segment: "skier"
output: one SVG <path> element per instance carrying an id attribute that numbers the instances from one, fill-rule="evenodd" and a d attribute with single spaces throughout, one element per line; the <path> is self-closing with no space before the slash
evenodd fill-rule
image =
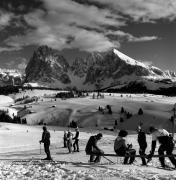
<path id="1" fill-rule="evenodd" d="M 103 150 L 102 150 L 97 146 L 97 142 L 103 137 L 102 133 L 98 133 L 97 135 L 93 136 L 90 137 L 87 143 L 85 150 L 87 155 L 90 155 L 90 159 L 89 162 L 98 163 L 100 162 L 101 158 L 101 156 L 99 155 L 104 154 Z"/>
<path id="2" fill-rule="evenodd" d="M 138 126 L 137 130 L 138 134 L 138 143 L 140 148 L 139 149 L 139 154 L 142 156 L 146 155 L 145 154 L 145 151 L 147 147 L 146 136 L 145 132 L 142 130 L 141 126 Z M 142 163 L 142 165 L 147 165 L 145 158 L 143 157 L 141 157 Z"/>
<path id="3" fill-rule="evenodd" d="M 117 155 L 121 156 L 130 155 L 128 156 L 132 156 L 134 157 L 130 157 L 129 164 L 132 164 L 134 162 L 135 158 L 134 155 L 135 157 L 136 152 L 133 148 L 132 150 L 132 144 L 126 144 L 126 142 L 125 138 L 128 134 L 129 133 L 125 130 L 120 130 L 120 131 L 117 138 L 115 139 L 114 146 L 114 151 L 115 151 Z M 124 164 L 127 164 L 128 162 L 129 157 L 125 157 L 124 160 Z"/>
<path id="4" fill-rule="evenodd" d="M 76 133 L 74 139 L 73 137 L 74 143 L 73 142 L 74 152 L 77 152 L 75 151 L 79 152 L 79 142 L 78 144 L 79 140 L 79 131 L 78 127 L 76 128 L 75 129 Z"/>
<path id="5" fill-rule="evenodd" d="M 157 142 L 157 139 L 160 144 L 159 148 L 158 149 L 158 154 L 160 155 L 164 155 L 165 150 L 167 155 L 172 155 L 173 150 L 174 146 L 173 139 L 170 135 L 169 132 L 164 129 L 158 129 L 153 126 L 152 125 L 149 129 L 150 134 L 151 132 L 152 137 L 152 141 L 150 154 L 148 155 L 148 159 L 151 160 L 151 159 L 154 154 L 156 146 L 156 140 Z M 164 157 L 159 157 L 160 162 L 162 167 L 164 168 L 168 167 L 165 165 L 165 161 Z M 176 159 L 172 156 L 168 158 L 170 159 L 170 160 L 175 167 L 176 169 Z"/>
<path id="6" fill-rule="evenodd" d="M 64 138 L 63 136 L 64 148 L 68 147 L 67 146 L 67 131 L 64 131 Z"/>
<path id="7" fill-rule="evenodd" d="M 67 137 L 67 146 L 70 154 L 71 152 L 72 154 L 72 143 L 73 135 L 70 130 L 68 130 Z"/>
<path id="8" fill-rule="evenodd" d="M 50 142 L 50 134 L 48 130 L 47 132 L 47 127 L 45 126 L 43 126 L 43 129 L 42 138 L 39 142 L 41 143 L 39 144 L 44 143 L 44 149 L 47 156 L 45 159 L 42 160 L 52 160 L 50 153 L 50 148 L 49 150 Z"/>

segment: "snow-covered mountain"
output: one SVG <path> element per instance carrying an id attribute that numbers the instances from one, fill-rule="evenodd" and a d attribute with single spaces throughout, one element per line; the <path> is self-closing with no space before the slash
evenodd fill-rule
<path id="1" fill-rule="evenodd" d="M 26 74 L 26 82 L 39 82 L 42 84 L 54 84 L 57 82 L 56 81 L 61 83 L 66 84 L 70 83 L 70 80 L 67 74 L 67 72 L 69 65 L 64 57 L 55 53 L 54 52 L 52 49 L 46 46 L 41 46 L 34 52 L 32 57 L 29 62 L 25 70 Z"/>
<path id="2" fill-rule="evenodd" d="M 176 73 L 171 71 L 163 71 L 160 69 L 154 66 L 149 65 L 145 65 L 144 63 L 137 61 L 136 60 L 131 58 L 119 51 L 115 49 L 113 50 L 116 55 L 122 60 L 126 62 L 126 64 L 130 64 L 131 66 L 135 66 L 144 68 L 147 72 L 148 70 L 147 76 L 144 75 L 143 77 L 148 79 L 152 79 L 156 80 L 154 79 L 160 80 L 167 79 L 167 78 L 171 80 L 172 81 L 176 81 Z"/>
<path id="3" fill-rule="evenodd" d="M 22 83 L 22 79 L 23 79 L 22 75 L 18 70 L 14 69 L 1 69 L 0 67 L 0 86 L 13 85 L 21 85 Z"/>
<path id="4" fill-rule="evenodd" d="M 176 73 L 168 71 L 164 71 L 154 66 L 149 66 L 130 57 L 129 57 L 116 49 L 107 52 L 101 53 L 91 53 L 85 58 L 77 57 L 74 62 L 70 65 L 64 57 L 56 53 L 50 48 L 46 46 L 41 46 L 35 51 L 26 68 L 26 82 L 34 83 L 38 83 L 45 86 L 62 88 L 71 87 L 71 88 L 76 87 L 77 89 L 92 90 L 102 89 L 111 87 L 112 88 L 120 88 L 128 85 L 132 83 L 141 83 L 148 89 L 154 90 L 158 89 L 162 87 L 166 88 L 170 87 L 174 85 L 176 81 Z"/>

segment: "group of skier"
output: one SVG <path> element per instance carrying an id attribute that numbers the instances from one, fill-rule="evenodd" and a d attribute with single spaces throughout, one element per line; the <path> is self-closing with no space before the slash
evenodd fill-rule
<path id="1" fill-rule="evenodd" d="M 164 129 L 158 129 L 154 127 L 153 126 L 149 127 L 149 132 L 152 136 L 151 150 L 149 154 L 147 156 L 145 153 L 147 146 L 146 135 L 145 133 L 140 126 L 138 126 L 137 131 L 138 134 L 139 152 L 142 161 L 142 165 L 147 165 L 147 164 L 152 158 L 154 154 L 156 146 L 156 144 L 157 140 L 160 144 L 159 149 L 158 147 L 159 160 L 163 168 L 167 168 L 166 167 L 164 156 L 165 151 L 167 153 L 166 154 L 175 168 L 176 168 L 176 160 L 172 153 L 174 148 L 174 143 L 173 138 L 169 133 L 169 132 Z M 135 161 L 136 150 L 132 148 L 132 144 L 127 144 L 126 139 L 128 132 L 125 130 L 120 130 L 116 139 L 115 138 L 114 146 L 114 150 L 117 156 L 124 156 L 124 160 L 123 163 L 126 164 L 131 164 Z M 90 137 L 88 141 L 85 149 L 86 153 L 90 155 L 90 159 L 89 162 L 94 163 L 100 162 L 101 155 L 102 156 L 104 156 L 104 153 L 102 149 L 101 149 L 97 146 L 97 142 L 103 137 L 102 133 Z"/>
<path id="2" fill-rule="evenodd" d="M 64 135 L 63 140 L 64 144 L 64 148 L 68 148 L 69 152 L 70 153 L 75 152 L 79 152 L 79 128 L 77 128 L 79 127 L 75 128 L 75 137 L 73 134 L 69 129 L 67 133 L 67 131 L 64 131 Z M 73 141 L 74 139 L 74 143 Z"/>
<path id="3" fill-rule="evenodd" d="M 68 148 L 69 152 L 70 153 L 75 152 L 79 152 L 79 129 L 78 127 L 76 128 L 75 129 L 76 132 L 74 137 L 73 138 L 73 134 L 69 129 L 68 132 L 64 131 L 64 135 L 63 140 L 64 144 L 64 148 Z M 49 147 L 50 145 L 50 133 L 47 129 L 46 125 L 44 125 L 43 128 L 42 138 L 39 142 L 40 144 L 43 143 L 44 145 L 44 150 L 46 154 L 47 157 L 42 160 L 52 160 Z M 72 151 L 72 146 L 75 149 L 73 150 Z M 74 144 L 73 142 L 74 139 Z"/>
<path id="4" fill-rule="evenodd" d="M 160 144 L 160 145 L 158 149 L 159 159 L 160 162 L 162 167 L 164 168 L 166 167 L 165 163 L 164 154 L 166 151 L 166 154 L 175 168 L 176 168 L 176 160 L 172 153 L 174 148 L 174 143 L 173 138 L 166 129 L 158 129 L 153 126 L 149 127 L 149 132 L 152 136 L 151 150 L 149 154 L 147 156 L 145 153 L 147 146 L 146 135 L 145 133 L 140 126 L 138 126 L 137 131 L 138 135 L 139 153 L 142 161 L 142 165 L 147 165 L 148 162 L 151 161 L 155 151 L 157 140 Z M 136 150 L 132 148 L 132 144 L 127 144 L 126 138 L 128 134 L 129 133 L 125 130 L 120 130 L 117 137 L 114 142 L 114 150 L 117 156 L 124 156 L 124 160 L 123 163 L 126 164 L 131 164 L 135 161 Z M 96 163 L 100 162 L 101 156 L 105 155 L 103 150 L 98 147 L 97 142 L 102 139 L 103 135 L 102 133 L 98 133 L 97 135 L 94 135 L 90 137 L 87 143 L 85 148 L 86 154 L 90 155 L 89 163 Z M 75 135 L 73 138 L 73 134 L 70 130 L 64 132 L 64 138 L 63 136 L 64 143 L 64 147 L 69 149 L 69 153 L 75 152 L 79 152 L 79 129 L 75 128 Z M 50 134 L 46 126 L 43 126 L 43 131 L 42 138 L 39 142 L 44 144 L 44 149 L 47 156 L 44 160 L 52 160 L 50 153 L 49 147 L 50 145 Z M 74 140 L 74 143 L 71 142 Z M 72 149 L 73 146 L 73 151 Z"/>

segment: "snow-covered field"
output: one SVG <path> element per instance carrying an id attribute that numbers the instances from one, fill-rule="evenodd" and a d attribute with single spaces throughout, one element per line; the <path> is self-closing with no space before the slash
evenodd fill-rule
<path id="1" fill-rule="evenodd" d="M 57 115 L 57 121 L 51 126 L 47 126 L 51 134 L 51 153 L 54 160 L 53 162 L 45 162 L 38 160 L 46 157 L 42 146 L 40 147 L 39 141 L 41 138 L 42 130 L 42 126 L 34 125 L 21 125 L 4 123 L 0 123 L 0 179 L 8 180 L 13 179 L 64 179 L 85 179 L 89 180 L 96 179 L 105 179 L 120 180 L 124 179 L 143 180 L 166 180 L 164 179 L 172 180 L 176 179 L 176 170 L 171 171 L 160 169 L 159 159 L 155 158 L 150 162 L 148 166 L 141 166 L 141 159 L 137 158 L 133 165 L 122 165 L 122 158 L 107 157 L 115 163 L 113 164 L 103 157 L 100 164 L 88 164 L 89 157 L 85 153 L 85 146 L 89 137 L 99 132 L 103 132 L 103 139 L 99 142 L 99 146 L 103 149 L 105 153 L 114 153 L 113 148 L 114 141 L 117 135 L 119 130 L 117 132 L 104 130 L 104 127 L 112 127 L 116 118 L 118 121 L 118 129 L 125 128 L 129 130 L 128 142 L 133 144 L 133 147 L 138 151 L 139 147 L 137 141 L 137 136 L 134 130 L 139 122 L 142 121 L 146 128 L 153 123 L 159 127 L 166 127 L 170 131 L 170 125 L 168 120 L 173 113 L 172 108 L 176 101 L 175 97 L 170 98 L 165 96 L 143 95 L 131 95 L 124 94 L 122 99 L 121 94 L 105 94 L 105 99 L 92 99 L 92 95 L 84 98 L 79 98 L 62 100 L 58 99 L 55 101 L 49 98 L 45 98 L 37 103 L 31 104 L 29 106 L 35 113 L 25 115 L 28 122 L 38 122 L 38 119 L 43 118 L 49 123 L 54 120 L 54 116 Z M 80 124 L 80 152 L 69 154 L 67 149 L 63 148 L 63 133 L 66 128 L 57 125 L 67 125 L 68 121 L 73 119 L 78 121 Z M 119 121 L 120 113 L 119 113 L 122 106 L 127 110 L 133 114 L 133 117 L 121 123 Z M 110 103 L 113 113 L 111 116 L 106 111 L 104 115 L 97 111 L 98 105 L 105 106 Z M 147 140 L 148 144 L 147 153 L 150 151 L 151 137 L 147 134 Z M 144 113 L 141 117 L 137 113 L 140 107 L 142 107 Z M 172 166 L 168 159 L 166 157 L 166 163 L 170 166 Z M 98 122 L 99 123 L 97 127 L 94 125 Z M 74 129 L 71 129 L 74 134 Z"/>
<path id="2" fill-rule="evenodd" d="M 42 127 L 40 126 L 31 126 L 7 124 L 1 123 L 0 130 L 0 158 L 2 159 L 0 163 L 0 179 L 63 179 L 115 179 L 148 179 L 156 180 L 161 179 L 176 179 L 176 170 L 170 171 L 159 169 L 160 165 L 158 159 L 154 159 L 150 162 L 148 167 L 141 166 L 141 162 L 140 158 L 137 158 L 133 165 L 122 165 L 122 158 L 107 157 L 116 164 L 112 164 L 103 157 L 100 164 L 89 164 L 88 161 L 89 157 L 85 153 L 84 149 L 87 141 L 90 136 L 100 132 L 97 130 L 80 129 L 80 152 L 69 154 L 67 149 L 63 147 L 63 142 L 62 140 L 64 128 L 54 127 L 48 127 L 51 134 L 51 152 L 54 162 L 44 162 L 37 159 L 41 159 L 45 157 L 43 146 L 41 146 L 41 155 L 39 141 L 41 139 Z M 104 135 L 102 140 L 99 142 L 99 146 L 103 149 L 105 153 L 113 153 L 113 144 L 117 133 L 111 132 L 101 131 Z M 135 134 L 130 134 L 127 138 L 128 142 L 133 144 L 133 146 L 138 152 L 137 135 Z M 147 152 L 148 153 L 150 149 L 151 137 L 147 136 L 148 147 Z M 166 160 L 168 165 L 172 166 L 168 160 Z M 74 129 L 71 130 L 74 134 Z"/>
<path id="3" fill-rule="evenodd" d="M 9 104 L 14 102 L 14 100 L 10 97 L 2 95 L 0 95 L 0 106 L 4 106 L 9 105 Z"/>
<path id="4" fill-rule="evenodd" d="M 94 127 L 98 126 L 100 128 L 113 128 L 116 119 L 118 122 L 118 128 L 124 128 L 130 130 L 135 130 L 140 121 L 143 123 L 146 129 L 149 125 L 155 125 L 159 127 L 164 127 L 170 131 L 172 124 L 169 120 L 173 113 L 173 107 L 176 101 L 176 97 L 168 97 L 159 95 L 145 94 L 123 94 L 123 98 L 120 94 L 114 94 L 104 93 L 104 98 L 98 98 L 92 99 L 92 94 L 89 94 L 89 96 L 83 98 L 59 99 L 58 97 L 55 102 L 55 98 L 49 98 L 49 94 L 50 95 L 57 93 L 53 91 L 49 92 L 50 91 L 43 91 L 35 90 L 33 91 L 27 91 L 17 94 L 12 98 L 19 98 L 27 95 L 33 97 L 31 96 L 36 96 L 40 97 L 38 102 L 34 102 L 26 105 L 28 111 L 33 113 L 26 113 L 26 110 L 20 112 L 20 116 L 27 119 L 27 123 L 32 125 L 37 124 L 41 122 L 45 122 L 50 125 L 62 126 L 66 126 L 73 120 L 78 122 L 79 127 Z M 97 110 L 99 106 L 105 107 L 110 104 L 113 113 L 111 115 L 107 113 L 107 111 L 103 114 Z M 120 114 L 121 109 L 122 105 L 124 107 L 125 111 L 131 113 L 132 117 L 129 119 L 125 118 L 124 114 Z M 12 107 L 18 109 L 23 108 L 25 104 L 20 104 Z M 141 117 L 138 113 L 139 108 L 142 108 L 144 113 Z M 120 117 L 124 118 L 124 122 L 120 124 Z M 47 98 L 44 95 L 44 94 L 48 96 Z"/>

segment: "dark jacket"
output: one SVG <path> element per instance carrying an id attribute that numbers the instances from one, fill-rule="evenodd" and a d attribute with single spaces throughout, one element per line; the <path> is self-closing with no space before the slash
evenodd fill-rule
<path id="1" fill-rule="evenodd" d="M 138 134 L 138 142 L 141 149 L 145 149 L 147 146 L 146 136 L 145 132 L 141 131 L 139 131 Z"/>
<path id="2" fill-rule="evenodd" d="M 88 141 L 86 147 L 85 151 L 86 151 L 87 154 L 89 154 L 93 152 L 94 150 L 94 149 L 100 152 L 102 151 L 98 148 L 97 143 L 98 140 L 97 140 L 96 136 L 91 136 Z"/>
<path id="3" fill-rule="evenodd" d="M 79 140 L 79 131 L 77 131 L 74 138 L 72 139 L 76 140 Z"/>
<path id="4" fill-rule="evenodd" d="M 63 139 L 66 140 L 67 140 L 67 133 L 64 133 L 64 135 Z"/>
<path id="5" fill-rule="evenodd" d="M 116 154 L 120 155 L 124 155 L 126 152 L 128 148 L 128 147 L 124 138 L 119 136 L 115 139 L 114 146 L 114 150 L 116 153 Z"/>
<path id="6" fill-rule="evenodd" d="M 50 133 L 48 131 L 44 131 L 42 134 L 42 138 L 41 142 L 45 144 L 50 143 Z"/>

